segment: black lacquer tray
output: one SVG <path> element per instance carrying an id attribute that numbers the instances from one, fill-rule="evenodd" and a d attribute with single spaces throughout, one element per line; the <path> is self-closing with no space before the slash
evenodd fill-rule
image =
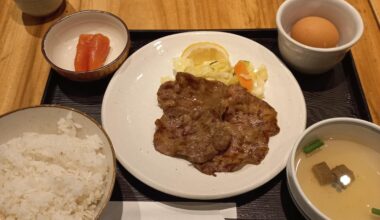
<path id="1" fill-rule="evenodd" d="M 307 104 L 307 125 L 309 126 L 321 120 L 334 117 L 353 117 L 371 121 L 366 101 L 362 91 L 352 55 L 349 51 L 342 61 L 329 72 L 319 75 L 313 76 L 301 74 L 289 67 L 300 85 Z M 286 185 L 285 169 L 272 180 L 259 188 L 238 196 L 221 200 L 216 200 L 212 202 L 236 202 L 239 219 L 304 219 L 293 203 Z M 82 83 L 70 81 L 58 75 L 52 69 L 42 102 L 44 104 L 59 104 L 75 108 L 87 113 L 100 121 L 102 99 L 110 78 L 94 82 Z M 119 164 L 117 164 L 117 178 L 111 200 L 118 201 L 191 201 L 162 193 L 146 185 L 134 177 Z M 259 29 L 255 30 L 224 30 L 253 40 L 263 45 L 281 58 L 277 44 L 277 31 L 273 29 Z M 143 30 L 139 31 L 131 31 L 130 35 L 132 41 L 130 55 L 144 45 L 158 38 L 183 31 L 152 31 Z"/>

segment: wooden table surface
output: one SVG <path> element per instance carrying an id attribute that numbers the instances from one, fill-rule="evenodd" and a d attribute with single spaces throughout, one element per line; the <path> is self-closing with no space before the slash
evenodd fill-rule
<path id="1" fill-rule="evenodd" d="M 3 5 L 0 10 L 0 115 L 18 108 L 40 104 L 50 69 L 41 52 L 41 43 L 43 35 L 54 20 L 71 13 L 84 9 L 97 9 L 111 12 L 121 17 L 126 23 L 130 29 L 234 29 L 271 28 L 275 27 L 275 14 L 283 0 L 66 0 L 66 5 L 61 11 L 47 18 L 34 18 L 24 14 L 17 8 L 13 0 L 4 0 Z M 353 47 L 352 51 L 372 117 L 375 123 L 380 124 L 380 32 L 370 2 L 366 0 L 348 0 L 360 13 L 364 21 L 365 30 L 361 40 Z"/>

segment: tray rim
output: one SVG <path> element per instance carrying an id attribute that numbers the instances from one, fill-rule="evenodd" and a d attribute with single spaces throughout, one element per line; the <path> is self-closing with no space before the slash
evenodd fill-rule
<path id="1" fill-rule="evenodd" d="M 158 29 L 130 29 L 130 33 L 132 36 L 132 43 L 134 40 L 132 35 L 152 34 L 145 39 L 151 39 L 152 41 L 162 36 L 164 36 L 177 33 L 193 31 L 221 31 L 235 34 L 246 37 L 247 35 L 251 37 L 254 32 L 258 34 L 257 38 L 275 38 L 277 35 L 277 28 L 256 28 L 252 29 L 169 29 L 171 30 L 166 29 L 162 30 Z M 347 52 L 347 60 L 346 57 L 340 62 L 348 62 L 342 66 L 348 68 L 355 74 L 348 74 L 349 76 L 350 84 L 356 85 L 353 89 L 351 94 L 355 94 L 355 98 L 359 99 L 357 103 L 358 108 L 361 108 L 362 110 L 359 109 L 359 118 L 366 117 L 364 120 L 368 120 L 372 122 L 372 117 L 363 89 L 351 50 Z M 54 98 L 55 91 L 54 89 L 57 85 L 57 76 L 54 71 L 51 69 L 46 83 L 43 95 L 41 99 L 41 104 L 46 103 L 51 103 L 52 99 L 48 98 Z M 151 201 L 188 201 L 178 197 L 174 197 L 162 192 L 158 191 L 160 193 L 165 194 L 161 197 L 169 200 L 158 200 L 156 199 L 162 196 L 157 197 L 156 192 L 145 194 Z M 214 200 L 217 202 L 229 201 L 231 199 L 235 202 L 237 202 L 236 197 L 220 200 Z M 246 213 L 248 211 L 237 209 L 238 213 L 238 217 L 242 217 L 242 213 Z M 279 211 L 285 215 L 285 218 L 290 218 L 286 211 Z M 281 206 L 288 205 L 288 202 L 281 201 Z M 278 176 L 283 174 L 284 170 L 274 178 L 279 178 Z M 144 187 L 151 187 L 140 181 L 140 184 L 146 185 Z M 295 207 L 296 212 L 300 212 L 299 208 Z M 145 201 L 140 199 L 132 200 L 134 201 Z M 160 35 L 155 38 L 151 37 L 156 35 Z M 294 212 L 293 207 L 289 211 Z M 118 166 L 124 167 L 117 162 Z M 282 62 L 281 57 L 277 56 Z M 131 200 L 123 200 L 127 202 Z M 125 171 L 117 171 L 119 172 L 126 172 Z M 354 91 L 356 87 L 358 90 Z M 240 35 L 242 34 L 248 34 L 246 35 Z"/>

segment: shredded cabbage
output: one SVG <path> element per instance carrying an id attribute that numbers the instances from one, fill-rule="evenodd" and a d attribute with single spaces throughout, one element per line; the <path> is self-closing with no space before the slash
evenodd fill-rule
<path id="1" fill-rule="evenodd" d="M 180 58 L 182 57 L 173 59 L 173 65 L 175 72 L 185 72 L 195 75 L 193 76 L 201 77 L 205 78 L 209 80 L 215 80 L 220 81 L 228 85 L 239 83 L 237 77 L 233 74 L 233 70 L 228 60 L 216 60 L 206 61 L 199 65 L 195 65 L 191 59 L 184 58 Z"/>
<path id="2" fill-rule="evenodd" d="M 228 60 L 212 60 L 203 62 L 202 64 L 196 65 L 194 63 L 191 59 L 179 57 L 173 59 L 173 67 L 175 73 L 180 72 L 186 72 L 198 77 L 201 77 L 210 80 L 214 80 L 222 82 L 227 85 L 239 84 L 238 78 L 235 74 L 233 68 Z M 248 71 L 249 73 L 247 77 L 252 80 L 253 83 L 252 90 L 249 92 L 259 98 L 264 98 L 264 85 L 268 78 L 267 70 L 264 65 L 259 66 L 259 68 L 255 68 L 249 61 L 245 61 L 248 66 Z M 173 80 L 173 78 L 169 76 L 165 76 L 161 78 L 161 83 Z"/>

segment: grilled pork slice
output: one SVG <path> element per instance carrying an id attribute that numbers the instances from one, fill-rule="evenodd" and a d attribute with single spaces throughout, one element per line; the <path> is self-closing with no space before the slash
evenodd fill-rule
<path id="1" fill-rule="evenodd" d="M 154 146 L 157 151 L 170 156 L 183 158 L 191 162 L 197 169 L 206 174 L 213 175 L 217 172 L 230 172 L 238 170 L 246 164 L 259 164 L 264 158 L 268 151 L 269 137 L 275 135 L 279 132 L 276 117 L 277 113 L 270 105 L 252 95 L 243 88 L 237 85 L 227 86 L 217 81 L 210 81 L 185 73 L 177 73 L 175 81 L 170 81 L 162 84 L 157 93 L 159 106 L 163 109 L 164 114 L 161 118 L 156 120 L 156 131 L 154 135 Z"/>

